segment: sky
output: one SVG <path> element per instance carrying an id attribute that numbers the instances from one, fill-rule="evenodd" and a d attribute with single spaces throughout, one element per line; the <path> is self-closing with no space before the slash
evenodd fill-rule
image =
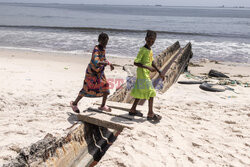
<path id="1" fill-rule="evenodd" d="M 157 5 L 176 6 L 220 6 L 224 5 L 229 7 L 240 6 L 250 7 L 250 0 L 189 0 L 191 1 L 185 0 L 0 0 L 0 2 L 13 2 L 32 3 L 59 3 L 78 4 L 104 4 L 123 5 L 143 5 L 141 4 L 148 5 Z"/>

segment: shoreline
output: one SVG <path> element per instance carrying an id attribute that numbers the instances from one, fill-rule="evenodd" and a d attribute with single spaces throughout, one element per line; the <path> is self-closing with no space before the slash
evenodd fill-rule
<path id="1" fill-rule="evenodd" d="M 187 164 L 194 165 L 215 164 L 243 166 L 249 164 L 249 148 L 249 135 L 250 126 L 248 123 L 250 110 L 248 103 L 250 96 L 250 89 L 242 87 L 237 85 L 233 87 L 239 94 L 230 91 L 226 91 L 221 93 L 213 93 L 200 90 L 197 85 L 181 85 L 176 83 L 164 94 L 158 93 L 155 99 L 154 110 L 163 116 L 163 120 L 158 124 L 154 125 L 147 122 L 139 124 L 135 131 L 125 130 L 120 134 L 116 142 L 113 144 L 100 162 L 98 166 L 118 166 L 123 163 L 125 166 L 136 165 L 148 165 L 157 164 L 160 166 L 164 166 L 168 164 L 177 165 L 182 165 Z M 88 55 L 84 56 L 67 56 L 68 54 L 43 53 L 39 52 L 27 51 L 6 50 L 0 49 L 0 77 L 1 81 L 0 104 L 0 146 L 1 150 L 0 157 L 0 166 L 8 162 L 17 155 L 18 150 L 24 147 L 29 146 L 42 138 L 49 133 L 59 137 L 67 134 L 72 124 L 69 120 L 68 113 L 72 112 L 69 106 L 69 102 L 75 98 L 79 90 L 81 89 L 86 67 L 90 59 Z M 225 73 L 234 79 L 245 81 L 250 81 L 249 71 L 250 65 L 241 63 L 223 62 L 216 63 L 214 62 L 199 62 L 204 67 L 188 67 L 191 73 L 199 76 L 203 73 L 207 73 L 209 69 L 213 68 Z M 121 67 L 116 67 L 115 71 L 110 71 L 108 67 L 105 73 L 107 77 L 112 78 L 120 77 L 125 79 L 127 74 Z M 122 62 L 119 58 L 107 57 L 112 62 L 120 65 L 133 64 L 133 59 L 124 58 Z M 79 104 L 81 110 L 94 103 L 97 99 L 84 98 Z M 178 80 L 187 80 L 183 74 Z M 240 74 L 248 77 L 236 77 Z M 143 151 L 139 150 L 142 147 L 146 149 Z M 230 157 L 231 152 L 236 153 Z M 147 111 L 143 111 L 145 115 Z M 221 155 L 221 158 L 216 155 Z"/>
<path id="2" fill-rule="evenodd" d="M 39 55 L 44 56 L 47 58 L 52 58 L 52 59 L 56 61 L 61 61 L 57 59 L 60 57 L 65 58 L 68 60 L 73 59 L 75 60 L 72 62 L 80 62 L 76 60 L 75 59 L 78 58 L 82 59 L 86 58 L 90 58 L 92 53 L 83 52 L 81 53 L 76 53 L 64 51 L 43 50 L 39 50 L 27 48 L 23 49 L 24 48 L 6 48 L 0 47 L 0 53 L 3 52 L 6 54 L 16 53 L 20 53 L 18 55 L 19 57 L 35 59 L 38 57 L 24 55 L 22 54 L 29 53 L 33 53 L 37 56 Z M 250 66 L 250 62 L 248 63 L 240 62 L 224 61 L 220 61 L 211 59 L 203 58 L 199 58 L 201 59 L 190 60 L 190 62 L 195 64 L 210 63 L 223 64 L 232 64 L 232 66 Z M 113 60 L 120 59 L 128 59 L 132 61 L 133 61 L 135 57 L 126 57 L 117 55 L 107 54 L 108 58 L 115 59 Z M 54 56 L 58 57 L 53 59 L 53 55 Z M 1 56 L 5 56 L 7 55 L 3 55 Z M 42 58 L 40 57 L 39 57 L 40 59 Z M 156 56 L 158 55 L 153 55 Z"/>
<path id="3" fill-rule="evenodd" d="M 0 52 L 9 52 L 9 53 L 13 52 L 13 53 L 17 52 L 24 53 L 24 52 L 35 53 L 42 54 L 44 56 L 48 56 L 48 54 L 51 56 L 65 56 L 69 55 L 73 57 L 86 57 L 91 56 L 91 54 L 93 53 L 89 52 L 76 53 L 72 51 L 59 51 L 47 50 L 43 50 L 27 48 L 16 48 L 0 47 Z M 136 57 L 128 57 L 111 54 L 106 55 L 110 57 L 110 58 L 114 58 L 129 59 L 133 59 Z"/>

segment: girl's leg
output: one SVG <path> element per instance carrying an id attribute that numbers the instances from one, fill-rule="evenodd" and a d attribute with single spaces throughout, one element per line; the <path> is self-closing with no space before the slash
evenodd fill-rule
<path id="1" fill-rule="evenodd" d="M 107 96 L 110 94 L 108 93 L 104 93 L 103 96 L 102 103 L 100 107 L 98 108 L 101 110 L 103 110 L 109 112 L 112 110 L 104 104 L 106 104 Z"/>
<path id="2" fill-rule="evenodd" d="M 74 102 L 73 100 L 73 105 L 77 105 L 78 103 L 82 98 L 83 97 L 78 95 L 76 99 L 75 100 Z"/>
<path id="3" fill-rule="evenodd" d="M 152 96 L 149 100 L 149 109 L 148 113 L 147 120 L 152 121 L 154 123 L 159 122 L 160 121 L 162 117 L 159 115 L 154 113 L 153 110 L 153 98 Z"/>
<path id="4" fill-rule="evenodd" d="M 110 93 L 104 93 L 103 96 L 101 107 L 104 107 L 106 103 L 107 97 L 109 94 Z"/>
<path id="5" fill-rule="evenodd" d="M 135 100 L 130 110 L 130 113 L 135 113 L 136 112 L 136 108 L 138 104 L 139 100 L 140 99 L 135 99 Z"/>
<path id="6" fill-rule="evenodd" d="M 71 101 L 70 104 L 71 107 L 74 112 L 79 113 L 80 113 L 80 111 L 78 107 L 77 106 L 78 102 L 82 99 L 82 96 L 78 95 L 76 99 L 74 100 L 76 101 Z"/>
<path id="7" fill-rule="evenodd" d="M 148 117 L 153 117 L 154 116 L 153 107 L 153 97 L 150 97 L 148 105 L 149 109 L 148 113 Z"/>

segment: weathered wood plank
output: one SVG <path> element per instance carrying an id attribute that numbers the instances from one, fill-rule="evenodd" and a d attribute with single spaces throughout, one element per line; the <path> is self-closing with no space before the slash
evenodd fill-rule
<path id="1" fill-rule="evenodd" d="M 146 117 L 134 117 L 129 115 L 128 112 L 131 106 L 131 104 L 112 102 L 112 104 L 111 105 L 108 101 L 108 106 L 112 107 L 112 112 L 105 112 L 97 109 L 99 105 L 93 105 L 95 106 L 89 108 L 77 116 L 78 120 L 107 128 L 114 129 L 120 131 L 121 131 L 125 128 L 127 128 L 131 129 L 138 123 L 140 123 L 146 121 Z M 146 109 L 142 107 L 140 109 L 144 110 Z"/>
<path id="2" fill-rule="evenodd" d="M 107 104 L 112 110 L 115 109 L 122 110 L 128 112 L 129 112 L 130 108 L 131 110 L 132 105 L 129 103 L 125 103 L 110 101 L 108 101 Z M 139 111 L 143 112 L 147 112 L 148 109 L 147 106 L 137 106 L 136 110 Z M 95 105 L 99 105 L 100 107 L 101 103 L 100 102 L 96 102 L 96 103 L 93 104 Z M 113 110 L 112 113 L 114 113 Z"/>
<path id="3" fill-rule="evenodd" d="M 125 128 L 128 128 L 132 129 L 128 126 L 126 126 L 121 124 L 115 123 L 110 120 L 110 118 L 108 118 L 102 114 L 98 116 L 80 114 L 80 115 L 77 116 L 79 121 L 87 122 L 88 123 L 103 127 L 113 129 L 120 131 L 121 131 Z"/>

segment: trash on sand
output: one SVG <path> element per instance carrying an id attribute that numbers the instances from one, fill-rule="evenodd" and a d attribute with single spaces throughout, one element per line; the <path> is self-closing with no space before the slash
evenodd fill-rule
<path id="1" fill-rule="evenodd" d="M 225 88 L 221 86 L 214 84 L 209 84 L 205 82 L 203 83 L 198 87 L 201 89 L 206 91 L 217 92 L 224 92 L 225 90 Z"/>
<path id="2" fill-rule="evenodd" d="M 211 69 L 208 74 L 208 76 L 213 77 L 227 78 L 229 78 L 229 77 L 221 72 Z"/>
<path id="3" fill-rule="evenodd" d="M 237 96 L 228 96 L 228 98 L 237 98 Z"/>

